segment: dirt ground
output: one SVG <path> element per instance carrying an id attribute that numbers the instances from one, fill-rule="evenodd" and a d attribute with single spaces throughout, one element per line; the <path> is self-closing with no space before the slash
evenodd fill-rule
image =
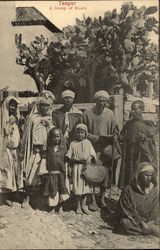
<path id="1" fill-rule="evenodd" d="M 109 207 L 97 212 L 93 212 L 89 215 L 78 215 L 72 210 L 67 210 L 62 214 L 52 214 L 46 211 L 31 208 L 25 209 L 21 208 L 21 204 L 16 202 L 13 203 L 13 208 L 5 205 L 0 206 L 0 249 L 88 249 L 132 249 L 159 249 L 160 246 L 158 238 L 150 236 L 145 237 L 143 236 L 127 236 L 114 233 L 113 229 L 116 222 L 116 216 L 115 211 L 117 195 L 112 193 L 112 199 L 106 201 Z M 32 207 L 36 208 L 34 203 Z"/>

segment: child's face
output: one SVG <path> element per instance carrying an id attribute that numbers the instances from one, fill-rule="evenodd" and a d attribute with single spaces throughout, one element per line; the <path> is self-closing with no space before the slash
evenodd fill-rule
<path id="1" fill-rule="evenodd" d="M 86 135 L 86 132 L 84 130 L 80 129 L 78 129 L 76 134 L 78 142 L 79 141 L 83 141 L 81 140 L 85 139 Z"/>
<path id="2" fill-rule="evenodd" d="M 60 135 L 60 131 L 56 129 L 56 130 L 53 131 L 53 135 L 52 138 L 54 147 L 55 146 L 60 144 L 60 139 L 61 139 Z"/>

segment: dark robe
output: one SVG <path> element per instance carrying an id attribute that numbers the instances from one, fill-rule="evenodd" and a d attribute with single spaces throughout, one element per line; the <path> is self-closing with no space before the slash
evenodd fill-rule
<path id="1" fill-rule="evenodd" d="M 46 179 L 44 184 L 44 188 L 43 195 L 45 196 L 49 196 L 53 198 L 55 197 L 57 192 L 59 192 L 59 195 L 65 194 L 69 194 L 68 193 L 65 183 L 65 177 L 64 173 L 55 174 L 49 173 L 48 175 L 47 173 Z"/>
<path id="2" fill-rule="evenodd" d="M 156 145 L 154 137 L 155 133 L 155 127 L 153 123 L 154 122 L 142 120 L 131 120 L 127 121 L 124 127 L 121 132 L 122 140 L 122 145 L 123 153 L 121 165 L 118 188 L 123 189 L 132 179 L 136 175 L 138 171 L 137 167 L 139 162 L 140 163 L 145 161 L 151 163 L 155 169 L 156 171 L 157 165 Z M 141 144 L 138 140 L 138 133 L 142 133 L 146 136 L 146 140 Z"/>
<path id="3" fill-rule="evenodd" d="M 52 143 L 51 138 L 52 140 L 51 136 L 48 140 L 46 154 L 47 167 L 48 173 L 46 176 L 44 186 L 44 190 L 43 195 L 50 196 L 51 196 L 53 199 L 58 191 L 60 195 L 63 194 L 68 194 L 68 192 L 65 183 L 65 179 L 66 169 L 64 161 L 65 153 L 66 155 L 67 149 L 65 143 L 64 144 L 62 133 L 61 135 L 61 143 L 58 147 L 58 149 L 55 153 L 54 148 L 54 146 L 50 143 Z"/>
<path id="4" fill-rule="evenodd" d="M 155 221 L 155 222 L 158 220 L 159 216 L 159 194 L 158 190 L 156 186 L 156 183 L 155 176 L 152 181 L 152 185 L 154 182 L 154 185 L 150 192 L 147 194 L 142 191 L 138 188 L 137 184 L 136 179 L 133 180 L 131 184 L 127 185 L 123 191 L 122 192 L 119 202 L 118 210 L 120 217 L 120 232 L 124 231 L 130 234 L 145 234 L 145 233 L 142 228 L 140 223 L 143 222 L 147 223 Z"/>
<path id="5" fill-rule="evenodd" d="M 54 148 L 53 146 L 48 146 L 47 149 L 46 153 L 47 167 L 48 172 L 55 171 L 56 171 L 56 170 L 61 172 L 65 174 L 65 170 L 64 159 L 65 155 L 67 152 L 66 148 L 63 146 L 59 146 L 57 151 L 55 153 Z"/>
<path id="6" fill-rule="evenodd" d="M 75 128 L 78 123 L 82 123 L 83 121 L 83 115 L 81 111 L 73 107 L 71 109 L 69 112 L 65 112 L 63 105 L 60 109 L 57 109 L 53 111 L 52 116 L 53 124 L 58 128 L 62 130 L 63 135 L 65 135 L 66 130 L 70 131 L 69 132 L 69 137 L 67 138 L 68 146 L 67 144 L 68 148 L 70 143 L 74 138 Z M 65 122 L 65 118 L 67 113 L 68 113 L 69 124 L 66 124 Z"/>

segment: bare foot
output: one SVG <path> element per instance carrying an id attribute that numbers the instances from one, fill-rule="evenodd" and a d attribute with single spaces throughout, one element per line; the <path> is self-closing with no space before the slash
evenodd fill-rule
<path id="1" fill-rule="evenodd" d="M 93 212 L 89 211 L 87 206 L 83 206 L 81 207 L 83 212 L 88 215 L 92 213 Z"/>
<path id="2" fill-rule="evenodd" d="M 55 208 L 54 208 L 48 213 L 51 214 L 55 214 Z"/>
<path id="3" fill-rule="evenodd" d="M 60 207 L 58 213 L 59 214 L 63 214 L 64 210 L 63 212 L 63 207 Z"/>
<path id="4" fill-rule="evenodd" d="M 100 208 L 94 203 L 92 203 L 88 206 L 89 210 L 90 210 L 94 212 L 95 211 L 100 211 Z"/>
<path id="5" fill-rule="evenodd" d="M 12 207 L 13 205 L 12 201 L 8 200 L 6 200 L 4 204 L 8 206 Z"/>
<path id="6" fill-rule="evenodd" d="M 21 205 L 21 208 L 28 209 L 30 208 L 29 201 L 28 199 L 25 199 Z"/>
<path id="7" fill-rule="evenodd" d="M 106 208 L 108 207 L 106 203 L 103 201 L 101 201 L 100 207 L 103 208 L 107 207 Z"/>
<path id="8" fill-rule="evenodd" d="M 80 209 L 82 208 L 77 208 L 76 213 L 77 214 L 83 214 L 82 210 Z"/>

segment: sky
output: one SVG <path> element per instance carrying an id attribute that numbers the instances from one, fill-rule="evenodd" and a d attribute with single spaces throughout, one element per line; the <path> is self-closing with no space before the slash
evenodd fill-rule
<path id="1" fill-rule="evenodd" d="M 129 2 L 127 1 L 116 0 L 96 1 L 76 1 L 72 0 L 70 1 L 16 1 L 16 7 L 21 6 L 33 6 L 35 7 L 39 10 L 51 21 L 59 28 L 61 29 L 66 26 L 69 25 L 74 25 L 75 23 L 75 18 L 83 19 L 83 14 L 84 14 L 86 18 L 87 16 L 92 17 L 96 17 L 103 16 L 105 12 L 105 11 L 110 10 L 117 9 L 117 12 L 120 12 L 121 5 L 125 2 Z M 139 8 L 139 7 L 144 6 L 143 5 L 147 7 L 152 6 L 157 6 L 158 8 L 158 0 L 133 0 L 132 3 Z M 158 43 L 158 37 L 153 31 L 150 35 L 151 40 L 157 43 Z M 158 11 L 154 16 L 159 20 L 158 15 L 159 15 Z M 72 5 L 69 6 L 63 5 L 67 3 Z"/>

